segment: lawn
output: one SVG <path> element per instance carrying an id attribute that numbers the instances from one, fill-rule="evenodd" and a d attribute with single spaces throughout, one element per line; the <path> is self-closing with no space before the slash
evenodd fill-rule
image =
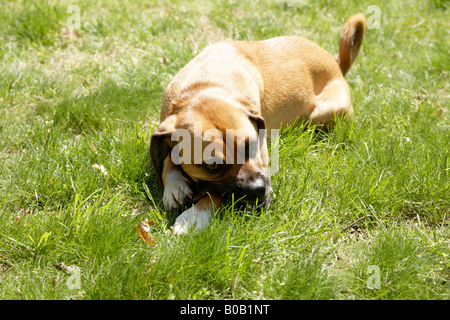
<path id="1" fill-rule="evenodd" d="M 137 1 L 69 1 L 0 1 L 0 299 L 450 299 L 449 102 L 450 42 L 448 1 L 314 1 L 310 0 L 232 1 Z M 225 39 L 259 40 L 282 35 L 301 35 L 314 41 L 333 54 L 338 52 L 340 30 L 347 17 L 358 12 L 364 12 L 369 24 L 360 54 L 347 76 L 356 117 L 350 122 L 338 121 L 335 129 L 327 134 L 294 125 L 280 135 L 279 171 L 272 176 L 272 202 L 270 208 L 239 210 L 231 203 L 217 213 L 209 228 L 195 235 L 175 236 L 170 229 L 178 213 L 166 211 L 162 205 L 162 189 L 149 162 L 149 138 L 157 126 L 162 92 L 175 73 L 206 46 Z M 144 242 L 136 228 L 145 218 L 156 223 L 150 226 L 153 244 Z"/>

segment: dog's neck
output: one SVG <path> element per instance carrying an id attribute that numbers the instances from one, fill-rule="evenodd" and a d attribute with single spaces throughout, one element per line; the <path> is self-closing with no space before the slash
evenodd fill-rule
<path id="1" fill-rule="evenodd" d="M 240 109 L 244 108 L 252 112 L 258 113 L 260 103 L 248 96 L 236 91 L 232 91 L 219 84 L 201 82 L 197 82 L 183 89 L 182 90 L 178 97 L 175 98 L 170 105 L 169 111 L 169 115 L 179 114 L 193 109 L 205 111 L 213 110 L 213 112 L 220 109 L 223 113 L 233 112 L 236 108 Z M 221 103 L 216 102 L 221 101 Z"/>

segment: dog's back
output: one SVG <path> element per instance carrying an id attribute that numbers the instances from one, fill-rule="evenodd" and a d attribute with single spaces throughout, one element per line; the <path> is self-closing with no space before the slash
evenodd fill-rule
<path id="1" fill-rule="evenodd" d="M 250 42 L 232 42 L 241 54 L 258 66 L 258 70 L 263 79 L 264 87 L 261 99 L 261 113 L 267 124 L 268 128 L 278 129 L 281 123 L 287 124 L 297 117 L 305 117 L 313 111 L 315 96 L 320 93 L 327 84 L 334 79 L 343 77 L 336 59 L 332 55 L 315 43 L 302 37 L 294 36 L 282 36 L 262 41 Z"/>
<path id="2" fill-rule="evenodd" d="M 340 80 L 344 90 L 348 92 L 348 86 L 343 78 L 351 66 L 359 51 L 365 31 L 365 21 L 362 14 L 356 14 L 348 19 L 342 30 L 339 55 L 337 59 L 328 52 L 315 43 L 302 37 L 294 36 L 283 36 L 261 41 L 225 41 L 208 46 L 197 56 L 179 71 L 167 88 L 164 94 L 161 112 L 161 121 L 166 118 L 175 102 L 181 99 L 196 95 L 207 86 L 216 86 L 228 91 L 230 96 L 239 93 L 242 99 L 246 99 L 249 110 L 260 114 L 266 121 L 267 129 L 280 128 L 281 123 L 285 125 L 291 123 L 293 119 L 302 118 L 309 119 L 317 105 L 317 98 L 332 81 Z"/>

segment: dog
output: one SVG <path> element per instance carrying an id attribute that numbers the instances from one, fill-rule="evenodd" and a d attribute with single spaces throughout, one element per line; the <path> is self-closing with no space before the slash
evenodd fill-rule
<path id="1" fill-rule="evenodd" d="M 363 15 L 359 13 L 348 18 L 341 31 L 339 52 L 336 58 L 310 40 L 296 36 L 282 36 L 260 41 L 224 41 L 208 46 L 176 74 L 163 93 L 160 117 L 160 124 L 150 139 L 150 157 L 158 179 L 164 185 L 163 204 L 167 209 L 182 208 L 184 204 L 192 200 L 199 186 L 208 188 L 209 192 L 197 199 L 193 205 L 178 216 L 172 228 L 175 234 L 184 234 L 191 231 L 198 232 L 209 224 L 216 209 L 224 205 L 230 197 L 248 204 L 267 206 L 269 202 L 270 182 L 268 171 L 269 156 L 267 146 L 267 135 L 259 135 L 262 130 L 281 129 L 301 118 L 308 124 L 331 128 L 338 116 L 350 120 L 353 115 L 349 87 L 344 77 L 357 57 L 365 35 L 366 23 Z M 177 148 L 182 142 L 186 143 L 184 149 Z M 236 134 L 229 139 L 229 131 Z"/>

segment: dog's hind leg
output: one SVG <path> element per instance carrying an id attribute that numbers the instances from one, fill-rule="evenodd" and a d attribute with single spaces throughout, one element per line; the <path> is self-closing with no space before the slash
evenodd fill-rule
<path id="1" fill-rule="evenodd" d="M 327 128 L 333 125 L 336 117 L 342 117 L 346 119 L 351 119 L 353 115 L 353 108 L 351 104 L 349 84 L 342 78 L 332 81 L 324 87 L 320 94 L 316 96 L 314 108 L 308 120 L 308 123 L 314 125 L 323 126 Z"/>

